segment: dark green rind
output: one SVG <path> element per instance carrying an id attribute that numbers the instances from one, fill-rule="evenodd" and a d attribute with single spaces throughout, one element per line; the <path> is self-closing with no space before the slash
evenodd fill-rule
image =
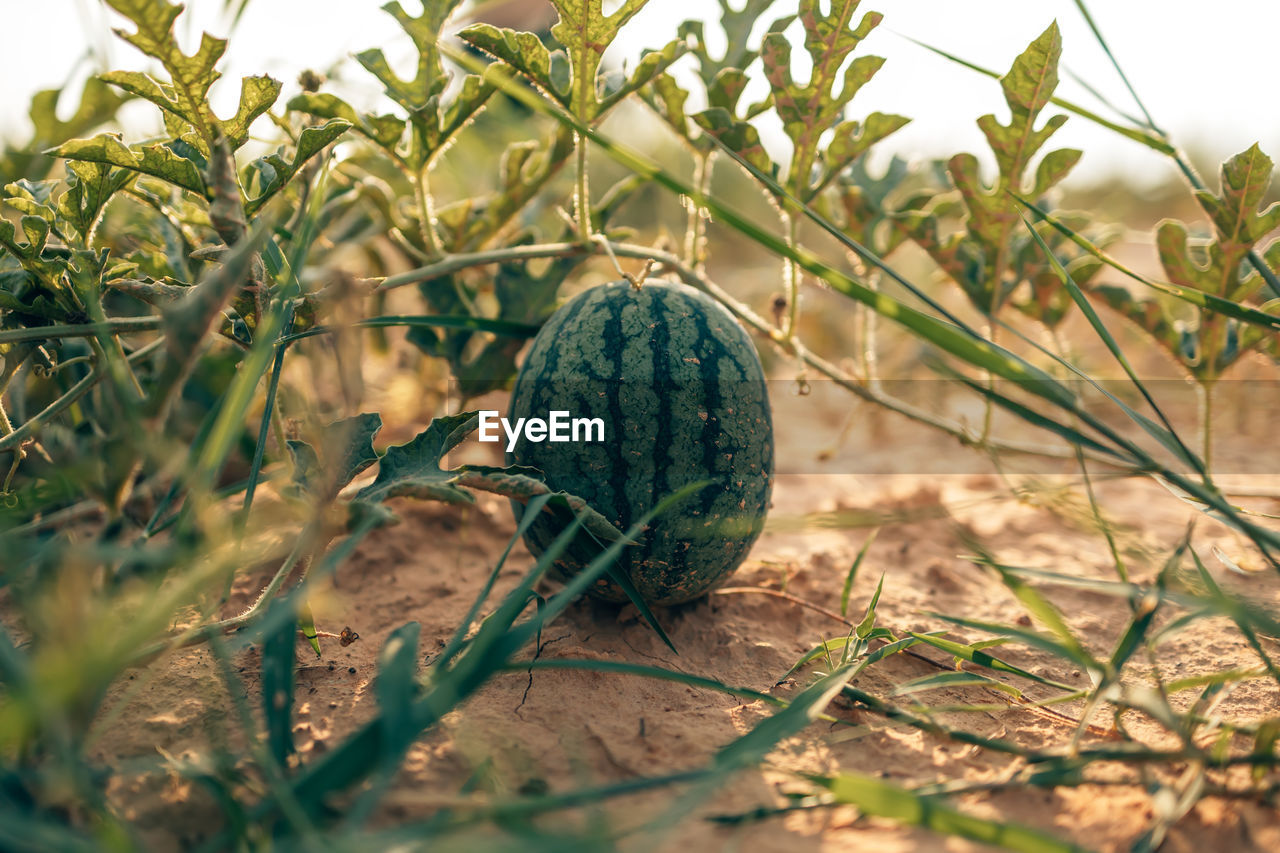
<path id="1" fill-rule="evenodd" d="M 540 330 L 517 377 L 508 418 L 547 417 L 550 410 L 568 410 L 572 417 L 603 418 L 606 427 L 604 443 L 532 443 L 522 437 L 506 461 L 541 469 L 551 487 L 581 497 L 623 530 L 666 495 L 691 482 L 715 481 L 681 508 L 653 522 L 640 543 L 627 549 L 622 565 L 643 598 L 653 604 L 679 604 L 704 594 L 739 566 L 762 529 L 769 500 L 773 470 L 773 435 L 766 385 L 754 344 L 730 314 L 710 297 L 684 285 L 650 282 L 638 291 L 623 281 L 585 291 L 561 307 Z M 534 522 L 524 538 L 532 553 L 541 554 L 562 527 L 549 517 Z M 573 575 L 590 559 L 589 549 L 577 549 L 556 564 L 558 574 Z M 626 601 L 621 588 L 606 579 L 590 593 L 605 600 Z"/>

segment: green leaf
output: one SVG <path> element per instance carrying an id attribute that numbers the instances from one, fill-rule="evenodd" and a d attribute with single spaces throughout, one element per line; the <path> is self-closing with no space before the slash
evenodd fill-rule
<path id="1" fill-rule="evenodd" d="M 57 106 L 64 97 L 64 90 L 55 89 L 38 92 L 32 99 L 29 114 L 34 130 L 33 141 L 35 148 L 56 144 L 94 129 L 114 117 L 119 108 L 129 99 L 118 96 L 106 83 L 95 77 L 90 77 L 85 83 L 74 114 L 64 122 L 57 116 Z"/>
<path id="2" fill-rule="evenodd" d="M 780 31 L 767 33 L 760 53 L 766 78 L 770 84 L 774 108 L 794 146 L 785 186 L 798 199 L 807 202 L 843 168 L 863 153 L 870 145 L 906 124 L 908 120 L 898 116 L 869 116 L 865 128 L 843 122 L 846 106 L 883 65 L 883 58 L 873 56 L 857 57 L 848 63 L 842 75 L 840 70 L 852 52 L 883 19 L 879 12 L 867 12 L 855 26 L 854 21 L 861 0 L 831 0 L 829 13 L 823 15 L 818 0 L 800 0 L 798 16 L 805 32 L 804 46 L 813 65 L 807 82 L 801 86 L 792 76 L 791 43 Z M 835 138 L 823 156 L 821 135 L 834 128 Z M 814 179 L 813 169 L 820 162 L 824 162 L 824 171 Z"/>
<path id="3" fill-rule="evenodd" d="M 1222 164 L 1220 197 L 1202 190 L 1195 195 L 1213 224 L 1214 236 L 1211 241 L 1193 241 L 1182 223 L 1168 219 L 1158 227 L 1157 242 L 1162 267 L 1175 285 L 1238 304 L 1255 297 L 1265 281 L 1261 273 L 1247 274 L 1245 266 L 1259 241 L 1280 225 L 1280 203 L 1260 213 L 1258 209 L 1270 184 L 1274 165 L 1256 144 Z M 1240 347 L 1221 317 L 1198 310 L 1198 322 L 1173 334 L 1157 323 L 1143 324 L 1134 310 L 1126 313 L 1181 361 L 1200 382 L 1212 382 L 1251 349 L 1266 343 L 1264 338 L 1253 336 L 1248 347 Z M 1278 256 L 1269 251 L 1265 263 L 1274 264 Z"/>
<path id="4" fill-rule="evenodd" d="M 497 28 L 489 24 L 479 23 L 470 25 L 458 33 L 459 38 L 481 51 L 506 64 L 523 75 L 546 95 L 562 105 L 568 107 L 571 93 L 567 81 L 553 78 L 551 53 L 536 34 Z"/>
<path id="5" fill-rule="evenodd" d="M 410 37 L 418 53 L 415 77 L 407 80 L 400 78 L 390 67 L 380 49 L 373 49 L 357 54 L 357 60 L 381 81 L 392 99 L 411 112 L 427 109 L 433 99 L 438 99 L 448 84 L 449 76 L 443 69 L 436 44 L 442 28 L 461 0 L 440 0 L 422 3 L 423 12 L 415 16 L 406 11 L 397 0 L 392 0 L 381 8 L 394 17 L 401 27 Z"/>
<path id="6" fill-rule="evenodd" d="M 735 118 L 728 110 L 721 107 L 713 107 L 696 114 L 692 117 L 696 124 L 705 132 L 716 139 L 762 173 L 777 177 L 778 167 L 763 147 L 756 127 L 751 123 Z"/>
<path id="7" fill-rule="evenodd" d="M 867 116 L 864 122 L 848 121 L 837 125 L 834 136 L 828 146 L 820 154 L 827 174 L 834 175 L 842 171 L 860 157 L 873 145 L 889 136 L 909 123 L 911 119 L 898 115 L 873 112 Z"/>
<path id="8" fill-rule="evenodd" d="M 167 84 L 162 84 L 150 75 L 142 72 L 124 71 L 111 71 L 98 75 L 98 79 L 133 95 L 149 101 L 171 115 L 182 119 L 185 123 L 191 124 L 176 102 L 173 87 Z"/>
<path id="9" fill-rule="evenodd" d="M 1049 102 L 1121 136 L 1128 138 L 1164 155 L 1173 156 L 1177 155 L 1177 149 L 1161 136 L 1144 129 L 1128 127 L 1109 120 L 1077 104 L 1058 97 L 1052 97 Z M 909 41 L 951 62 L 993 79 L 1000 79 L 1000 73 L 964 59 L 956 55 L 920 41 L 907 37 Z"/>
<path id="10" fill-rule="evenodd" d="M 359 113 L 346 102 L 334 95 L 327 93 L 302 93 L 292 98 L 287 104 L 288 110 L 308 113 L 321 118 L 341 119 L 350 123 L 354 130 L 388 151 L 394 151 L 401 140 L 406 126 L 405 120 L 389 114 L 378 115 Z"/>
<path id="11" fill-rule="evenodd" d="M 218 123 L 208 104 L 208 91 L 220 75 L 214 68 L 226 49 L 226 41 L 202 33 L 199 49 L 189 56 L 182 51 L 173 31 L 175 22 L 183 10 L 183 6 L 163 0 L 105 0 L 106 4 L 132 22 L 136 28 L 134 32 L 117 29 L 117 34 L 145 54 L 159 61 L 171 77 L 172 112 L 196 131 L 205 154 L 213 141 Z"/>
<path id="12" fill-rule="evenodd" d="M 726 70 L 732 69 L 740 71 L 750 65 L 759 55 L 759 50 L 750 47 L 750 36 L 758 21 L 773 4 L 775 0 L 746 0 L 740 10 L 735 10 L 728 0 L 718 0 L 720 11 L 719 24 L 724 33 L 724 46 L 722 55 L 718 58 L 712 56 L 705 40 L 703 20 L 688 20 L 679 25 L 677 34 L 691 42 L 691 51 L 697 59 L 698 72 L 704 84 L 709 88 L 714 80 Z M 788 16 L 769 25 L 768 32 L 780 32 L 794 20 L 794 16 Z"/>
<path id="13" fill-rule="evenodd" d="M 1042 159 L 1035 172 L 1032 195 L 1035 199 L 1042 196 L 1059 183 L 1068 175 L 1083 155 L 1082 151 L 1074 149 L 1059 149 L 1049 153 Z"/>
<path id="14" fill-rule="evenodd" d="M 551 34 L 565 47 L 571 69 L 570 92 L 566 105 L 575 116 L 588 123 L 602 113 L 603 105 L 597 93 L 597 74 L 603 54 L 622 28 L 645 4 L 648 0 L 623 0 L 612 15 L 603 14 L 603 0 L 552 0 L 560 19 L 552 26 Z"/>
<path id="15" fill-rule="evenodd" d="M 488 340 L 478 350 L 472 343 L 474 336 L 470 330 L 431 329 L 424 326 L 411 330 L 406 339 L 427 353 L 446 359 L 465 399 L 503 387 L 516 371 L 516 357 L 523 345 L 521 340 L 508 335 Z M 558 292 L 570 274 L 583 263 L 586 255 L 570 255 L 544 263 L 525 261 L 507 261 L 499 264 L 493 280 L 493 291 L 498 301 L 498 322 L 529 325 L 541 324 L 554 310 Z M 460 282 L 451 275 L 421 284 L 419 290 L 431 309 L 445 315 L 466 313 L 470 308 L 459 294 Z M 593 211 L 593 220 L 603 224 L 608 218 L 607 195 Z M 528 232 L 514 243 L 519 246 L 534 239 Z"/>
<path id="16" fill-rule="evenodd" d="M 288 440 L 287 445 L 294 461 L 293 484 L 298 491 L 312 494 L 324 500 L 330 499 L 362 472 L 379 460 L 371 442 L 382 427 L 382 419 L 377 413 L 364 413 L 359 415 L 332 422 L 321 429 L 318 437 L 319 451 L 310 443 L 299 440 Z"/>
<path id="17" fill-rule="evenodd" d="M 573 133 L 559 127 L 542 143 L 530 140 L 517 141 L 508 146 L 499 160 L 499 188 L 495 193 L 475 199 L 468 199 L 439 211 L 440 225 L 448 231 L 445 240 L 452 252 L 473 251 L 491 241 L 543 190 L 560 169 L 573 151 Z"/>
<path id="18" fill-rule="evenodd" d="M 455 415 L 435 418 L 422 433 L 406 444 L 389 448 L 381 460 L 376 481 L 356 494 L 355 501 L 378 503 L 393 497 L 403 496 L 457 503 L 473 503 L 475 497 L 456 485 L 457 473 L 440 469 L 440 461 L 446 453 L 466 438 L 478 426 L 478 413 L 466 412 Z"/>
<path id="19" fill-rule="evenodd" d="M 698 72 L 706 91 L 708 108 L 721 108 L 729 114 L 729 118 L 714 120 L 713 126 L 728 126 L 731 119 L 751 117 L 751 112 L 744 116 L 739 115 L 738 102 L 747 84 L 747 75 L 744 70 L 759 56 L 759 49 L 751 45 L 751 33 L 758 21 L 774 0 L 748 0 L 740 10 L 735 10 L 727 0 L 719 0 L 721 11 L 719 22 L 724 32 L 724 49 L 719 57 L 713 57 L 705 41 L 703 20 L 688 20 L 679 25 L 677 32 L 695 58 Z M 689 93 L 677 84 L 669 74 L 663 73 L 656 76 L 649 87 L 643 90 L 645 99 L 686 143 L 703 153 L 712 150 L 708 140 L 691 127 L 685 109 Z M 767 32 L 781 32 L 794 18 L 790 16 L 774 22 Z M 756 107 L 761 111 L 767 106 L 767 102 Z"/>
<path id="20" fill-rule="evenodd" d="M 406 11 L 398 0 L 393 0 L 381 8 L 393 16 L 412 41 L 417 52 L 416 75 L 411 79 L 401 78 L 390 66 L 382 50 L 375 48 L 357 54 L 356 58 L 365 68 L 382 82 L 388 96 L 408 112 L 408 124 L 414 129 L 408 150 L 402 154 L 397 151 L 396 120 L 388 116 L 365 116 L 352 123 L 397 158 L 402 156 L 413 170 L 425 169 L 437 155 L 446 148 L 452 138 L 483 107 L 494 88 L 479 76 L 467 75 L 449 105 L 445 106 L 443 99 L 452 75 L 443 67 L 437 43 L 443 27 L 462 0 L 444 0 L 422 3 L 422 13 L 414 15 Z M 325 104 L 315 103 L 345 113 L 351 108 L 332 102 Z M 352 121 L 352 116 L 343 114 L 342 118 Z"/>
<path id="21" fill-rule="evenodd" d="M 126 169 L 114 169 L 103 164 L 85 161 L 73 161 L 68 163 L 67 190 L 58 201 L 58 212 L 63 218 L 72 223 L 81 234 L 87 236 L 97 222 L 104 207 L 114 194 L 127 186 L 136 178 L 136 174 Z"/>
<path id="22" fill-rule="evenodd" d="M 126 146 L 119 134 L 103 133 L 89 139 L 78 139 L 64 142 L 51 152 L 55 156 L 70 160 L 91 162 L 125 169 L 158 178 L 183 189 L 203 195 L 208 192 L 199 168 L 193 161 L 177 154 L 169 144 L 146 144 L 134 146 Z"/>
<path id="23" fill-rule="evenodd" d="M 1043 260 L 1018 265 L 1017 260 L 1026 260 L 1028 242 L 1019 230 L 1019 215 L 1010 194 L 1023 195 L 1033 158 L 1067 118 L 1056 114 L 1037 127 L 1040 115 L 1051 100 L 1058 81 L 1058 65 L 1063 47 L 1060 33 L 1055 21 L 1020 55 L 1000 81 L 1012 118 L 1004 125 L 991 113 L 977 120 L 997 160 L 998 178 L 989 188 L 982 179 L 977 158 L 969 154 L 956 155 L 948 162 L 948 172 L 968 212 L 963 231 L 939 239 L 937 217 L 924 211 L 911 211 L 898 218 L 899 226 L 909 238 L 918 243 L 961 288 L 977 310 L 990 317 L 995 316 L 1023 281 L 1042 281 L 1048 265 Z M 1038 198 L 1067 176 L 1081 156 L 1079 151 L 1065 149 L 1048 153 L 1040 162 L 1031 181 L 1033 194 Z M 1044 303 L 1046 322 L 1060 322 L 1041 293 L 1041 303 L 1033 302 L 1024 306 L 1033 309 Z"/>
<path id="24" fill-rule="evenodd" d="M 245 204 L 245 216 L 252 216 L 271 198 L 286 186 L 301 170 L 306 163 L 351 128 L 351 123 L 341 119 L 332 119 L 322 125 L 308 127 L 301 132 L 292 160 L 287 160 L 281 151 L 259 159 L 250 166 L 258 171 L 259 193 Z"/>
<path id="25" fill-rule="evenodd" d="M 254 121 L 269 110 L 279 96 L 283 86 L 280 81 L 264 75 L 243 78 L 237 114 L 231 119 L 222 123 L 222 129 L 230 144 L 233 151 L 247 143 L 250 128 Z"/>

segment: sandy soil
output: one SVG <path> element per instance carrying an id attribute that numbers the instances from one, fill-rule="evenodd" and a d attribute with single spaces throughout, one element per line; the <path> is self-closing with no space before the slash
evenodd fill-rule
<path id="1" fill-rule="evenodd" d="M 776 685 L 799 655 L 848 629 L 831 616 L 757 590 L 781 591 L 827 610 L 837 610 L 844 576 L 872 527 L 881 528 L 854 587 L 849 613 L 860 614 L 883 572 L 880 623 L 896 631 L 947 629 L 930 611 L 992 621 L 1017 622 L 1023 612 L 995 578 L 964 558 L 974 536 L 1002 561 L 1085 577 L 1114 578 L 1104 539 L 1092 528 L 1087 503 L 1051 487 L 1065 480 L 1048 475 L 1017 481 L 1035 487 L 1019 499 L 977 459 L 970 474 L 784 474 L 777 478 L 769 527 L 730 585 L 757 592 L 728 591 L 658 614 L 681 654 L 669 652 L 632 609 L 580 601 L 546 633 L 540 656 L 639 662 L 672 668 L 787 697 L 813 679 L 812 669 Z M 385 825 L 428 815 L 483 766 L 491 792 L 556 791 L 695 768 L 770 712 L 765 706 L 686 686 L 620 675 L 545 670 L 499 677 L 415 745 L 375 822 Z M 389 632 L 411 619 L 421 623 L 422 651 L 429 658 L 452 632 L 514 530 L 506 502 L 483 494 L 473 508 L 395 502 L 402 523 L 370 538 L 337 574 L 316 615 L 323 629 L 354 628 L 363 639 L 345 648 L 328 639 L 320 661 L 300 642 L 295 738 L 303 761 L 336 744 L 377 710 L 371 685 L 378 651 Z M 745 772 L 660 837 L 662 849 L 761 850 L 969 850 L 974 845 L 858 816 L 852 808 L 801 813 L 731 827 L 704 818 L 782 804 L 782 794 L 806 790 L 796 773 L 853 770 L 909 786 L 948 780 L 996 782 L 1017 771 L 1021 762 L 902 727 L 838 701 L 830 711 L 857 726 L 817 724 L 773 752 L 768 767 Z M 174 655 L 114 689 L 96 732 L 95 759 L 120 767 L 154 765 L 158 749 L 175 756 L 191 756 L 235 734 L 209 652 L 196 649 Z M 1139 784 L 1098 784 L 1054 790 L 1026 789 L 965 795 L 957 804 L 973 814 L 1029 824 L 1098 850 L 1124 850 L 1148 828 L 1156 805 Z M 1155 483 L 1120 479 L 1097 484 L 1102 504 L 1120 526 L 1118 541 L 1135 580 L 1149 583 L 1186 528 L 1188 509 Z M 154 773 L 123 777 L 111 795 L 161 850 L 201 837 L 217 819 L 217 808 L 200 789 Z M 1280 849 L 1280 815 L 1262 805 L 1208 799 L 1175 826 L 1163 850 Z M 940 714 L 940 721 L 1031 746 L 1066 744 L 1081 707 L 1067 704 L 1054 714 L 1013 706 L 993 712 Z M 1257 664 L 1241 636 L 1216 622 L 1164 645 L 1157 660 L 1168 678 Z M 1125 603 L 1086 590 L 1046 585 L 1043 590 L 1095 654 L 1107 654 L 1128 619 Z M 840 454 L 861 447 L 911 460 L 951 450 L 877 415 L 864 417 Z M 900 655 L 868 670 L 857 686 L 885 697 L 901 682 L 952 667 L 945 654 L 925 650 L 923 659 Z M 1273 681 L 1251 681 L 1230 692 L 1217 713 L 1239 721 L 1274 715 L 1280 696 Z M 607 813 L 614 826 L 635 827 L 671 803 L 677 792 L 666 790 L 617 801 Z M 1015 664 L 1068 683 L 1084 685 L 1084 675 L 1034 650 L 1008 645 L 1000 653 Z M 1212 565 L 1222 583 L 1261 602 L 1280 603 L 1280 585 L 1272 573 L 1240 575 Z M 1246 551 L 1225 528 L 1204 519 L 1196 532 L 1198 548 L 1216 544 L 1248 566 Z M 931 704 L 1001 703 L 996 691 L 939 690 L 919 697 Z M 499 578 L 499 595 L 531 567 L 531 558 L 519 545 Z M 243 609 L 255 596 L 262 577 L 239 580 L 226 614 Z M 257 656 L 253 649 L 236 662 L 251 697 L 257 692 Z M 808 434 L 801 447 L 782 434 L 780 453 L 813 453 L 822 444 Z M 1125 721 L 1136 735 L 1167 745 L 1149 722 L 1132 716 Z M 1125 779 L 1116 768 L 1097 767 L 1099 783 Z M 1103 715 L 1091 740 L 1104 738 L 1111 718 Z M 388 434 L 401 441 L 414 430 L 403 424 Z M 952 636 L 975 641 L 981 634 L 958 630 Z M 1254 505 L 1274 513 L 1278 503 L 1262 500 Z M 555 818 L 577 824 L 582 814 Z"/>

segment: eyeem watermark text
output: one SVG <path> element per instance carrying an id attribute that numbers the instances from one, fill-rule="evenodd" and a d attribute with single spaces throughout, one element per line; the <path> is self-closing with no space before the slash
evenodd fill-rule
<path id="1" fill-rule="evenodd" d="M 482 442 L 500 442 L 499 425 L 507 438 L 507 451 L 512 453 L 522 433 L 527 441 L 537 443 L 544 441 L 584 443 L 603 442 L 605 437 L 605 427 L 603 418 L 571 417 L 567 410 L 551 410 L 547 419 L 533 417 L 516 419 L 514 424 L 495 410 L 480 410 L 479 416 L 478 440 Z"/>

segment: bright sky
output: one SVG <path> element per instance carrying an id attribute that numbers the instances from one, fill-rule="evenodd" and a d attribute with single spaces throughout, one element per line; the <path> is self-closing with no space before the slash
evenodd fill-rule
<path id="1" fill-rule="evenodd" d="M 906 114 L 916 120 L 883 148 L 913 158 L 947 155 L 962 150 L 985 151 L 985 143 L 973 121 L 987 111 L 1005 117 L 999 84 L 933 56 L 903 37 L 909 36 L 1003 72 L 1018 53 L 1056 17 L 1064 34 L 1063 84 L 1058 94 L 1094 109 L 1106 110 L 1065 72 L 1074 73 L 1127 109 L 1132 105 L 1071 0 L 864 0 L 863 9 L 883 11 L 886 20 L 860 50 L 888 57 L 882 72 L 853 101 L 851 117 L 875 110 Z M 1220 160 L 1258 141 L 1270 155 L 1280 159 L 1280 112 L 1268 95 L 1275 34 L 1280 31 L 1280 4 L 1262 0 L 1165 0 L 1159 3 L 1130 0 L 1091 3 L 1098 24 L 1155 117 L 1184 148 L 1197 148 Z M 410 59 L 410 44 L 389 16 L 379 11 L 380 0 L 253 0 L 233 38 L 215 103 L 224 113 L 234 105 L 240 75 L 268 73 L 286 82 L 289 93 L 301 68 L 327 68 L 343 58 L 344 94 L 367 105 L 377 104 L 378 87 L 349 56 L 371 46 L 382 46 L 394 63 Z M 8 38 L 0 59 L 0 137 L 20 140 L 27 131 L 26 106 L 32 92 L 82 78 L 104 61 L 111 68 L 147 68 L 138 51 L 108 34 L 108 25 L 121 23 L 96 0 L 5 1 L 7 32 L 29 35 Z M 1172 172 L 1161 157 L 1075 117 L 1055 138 L 1053 145 L 1082 147 L 1087 153 L 1073 180 L 1092 183 L 1122 172 L 1155 181 Z M 615 43 L 614 55 L 632 59 L 645 47 L 659 47 L 683 17 L 716 18 L 716 0 L 652 0 Z M 186 44 L 195 45 L 200 28 L 225 36 L 224 0 L 191 0 L 179 27 Z M 150 127 L 147 104 L 131 107 L 140 128 Z M 778 0 L 777 14 L 794 9 L 794 0 Z"/>

